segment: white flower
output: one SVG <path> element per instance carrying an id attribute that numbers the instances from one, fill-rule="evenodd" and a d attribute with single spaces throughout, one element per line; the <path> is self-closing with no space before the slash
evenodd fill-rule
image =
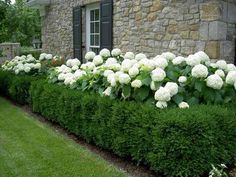
<path id="1" fill-rule="evenodd" d="M 219 90 L 220 89 L 221 89 L 224 83 L 222 79 L 219 75 L 215 74 L 211 75 L 206 79 L 206 85 L 211 88 Z"/>
<path id="2" fill-rule="evenodd" d="M 174 65 L 178 65 L 185 61 L 185 58 L 180 56 L 177 57 L 172 60 L 172 62 Z"/>
<path id="3" fill-rule="evenodd" d="M 165 88 L 169 90 L 170 94 L 171 97 L 177 94 L 178 92 L 178 85 L 176 83 L 172 82 L 167 82 L 165 86 Z"/>
<path id="4" fill-rule="evenodd" d="M 103 63 L 103 59 L 100 55 L 96 55 L 93 60 L 93 63 L 97 66 L 102 64 Z"/>
<path id="5" fill-rule="evenodd" d="M 86 64 L 82 64 L 81 67 L 81 69 L 86 70 L 90 70 L 90 71 L 94 69 L 95 68 L 95 64 L 92 62 L 87 62 Z"/>
<path id="6" fill-rule="evenodd" d="M 119 76 L 124 73 L 120 71 L 118 71 L 115 73 L 115 77 L 116 81 L 119 81 Z"/>
<path id="7" fill-rule="evenodd" d="M 105 63 L 106 66 L 108 66 L 112 65 L 117 64 L 117 60 L 114 58 L 108 58 Z"/>
<path id="8" fill-rule="evenodd" d="M 166 74 L 164 70 L 160 68 L 157 68 L 151 72 L 151 75 L 152 81 L 156 81 L 159 82 L 165 79 L 166 75 Z"/>
<path id="9" fill-rule="evenodd" d="M 168 63 L 167 59 L 159 55 L 156 56 L 156 57 L 152 59 L 154 62 L 155 66 L 160 68 L 165 69 L 168 65 Z"/>
<path id="10" fill-rule="evenodd" d="M 73 78 L 74 77 L 77 81 L 78 80 L 84 76 L 85 74 L 86 76 L 86 72 L 81 70 L 77 70 L 74 74 Z"/>
<path id="11" fill-rule="evenodd" d="M 101 54 L 101 56 L 106 58 L 110 56 L 110 51 L 107 49 L 105 48 L 101 50 L 99 54 L 100 56 Z"/>
<path id="12" fill-rule="evenodd" d="M 174 54 L 170 52 L 165 52 L 161 54 L 163 55 L 162 56 L 165 58 L 169 61 L 174 60 L 172 59 L 176 58 L 175 54 Z"/>
<path id="13" fill-rule="evenodd" d="M 151 90 L 155 91 L 156 89 L 157 91 L 157 88 L 154 81 L 151 81 L 150 86 Z"/>
<path id="14" fill-rule="evenodd" d="M 108 77 L 108 75 L 113 74 L 115 73 L 111 70 L 105 70 L 103 75 L 106 77 Z"/>
<path id="15" fill-rule="evenodd" d="M 184 109 L 189 108 L 189 104 L 186 102 L 183 102 L 179 103 L 178 107 L 179 105 L 179 108 Z"/>
<path id="16" fill-rule="evenodd" d="M 171 97 L 170 93 L 168 89 L 163 87 L 160 87 L 155 93 L 155 100 L 162 101 L 166 101 L 164 102 L 170 101 Z"/>
<path id="17" fill-rule="evenodd" d="M 124 59 L 121 64 L 121 70 L 124 72 L 128 72 L 129 70 L 133 65 L 134 64 L 132 60 L 128 59 Z"/>
<path id="18" fill-rule="evenodd" d="M 90 51 L 85 54 L 85 59 L 88 61 L 93 60 L 93 58 L 94 58 L 96 54 L 92 51 Z"/>
<path id="19" fill-rule="evenodd" d="M 126 52 L 124 56 L 124 59 L 130 59 L 131 60 L 135 58 L 135 56 L 133 52 Z"/>
<path id="20" fill-rule="evenodd" d="M 116 57 L 121 55 L 121 50 L 117 48 L 113 49 L 111 52 L 112 56 Z"/>
<path id="21" fill-rule="evenodd" d="M 220 69 L 227 70 L 227 65 L 226 61 L 222 60 L 220 60 L 216 62 L 217 65 Z"/>
<path id="22" fill-rule="evenodd" d="M 142 84 L 141 80 L 135 80 L 131 82 L 131 86 L 135 88 L 139 88 L 143 85 Z"/>
<path id="23" fill-rule="evenodd" d="M 72 60 L 74 59 L 69 59 L 66 61 L 66 65 L 69 67 L 72 67 Z"/>
<path id="24" fill-rule="evenodd" d="M 25 68 L 24 66 L 24 70 L 26 73 L 30 72 L 31 68 L 27 66 Z"/>
<path id="25" fill-rule="evenodd" d="M 48 54 L 44 57 L 48 60 L 51 60 L 53 58 L 52 54 Z"/>
<path id="26" fill-rule="evenodd" d="M 119 80 L 120 84 L 126 84 L 130 83 L 131 79 L 129 75 L 124 73 L 119 75 Z"/>
<path id="27" fill-rule="evenodd" d="M 72 68 L 73 71 L 75 71 L 79 69 L 80 68 L 76 65 L 75 64 Z"/>
<path id="28" fill-rule="evenodd" d="M 39 60 L 44 60 L 47 54 L 45 53 L 41 53 L 43 54 L 40 54 Z"/>
<path id="29" fill-rule="evenodd" d="M 110 96 L 111 95 L 112 87 L 110 87 L 106 88 L 106 90 L 102 93 L 106 96 Z"/>
<path id="30" fill-rule="evenodd" d="M 225 77 L 225 74 L 223 70 L 219 69 L 215 71 L 215 74 L 219 75 L 222 79 L 223 78 Z"/>
<path id="31" fill-rule="evenodd" d="M 236 70 L 236 66 L 233 64 L 227 64 L 227 72 Z"/>
<path id="32" fill-rule="evenodd" d="M 210 65 L 209 66 L 213 68 L 218 68 L 218 65 L 215 63 L 210 63 Z"/>
<path id="33" fill-rule="evenodd" d="M 159 101 L 156 103 L 156 107 L 162 109 L 163 109 L 167 107 L 167 102 L 163 101 Z"/>
<path id="34" fill-rule="evenodd" d="M 201 63 L 201 59 L 198 57 L 194 55 L 189 55 L 186 59 L 186 63 L 191 66 L 193 66 L 197 65 Z"/>
<path id="35" fill-rule="evenodd" d="M 79 66 L 81 64 L 80 60 L 79 60 L 76 58 L 71 61 L 71 65 L 72 67 L 75 66 Z"/>
<path id="36" fill-rule="evenodd" d="M 41 63 L 36 63 L 34 67 L 36 69 L 40 69 L 41 67 Z"/>
<path id="37" fill-rule="evenodd" d="M 194 55 L 198 57 L 201 61 L 201 62 L 205 62 L 203 63 L 208 62 L 209 62 L 210 58 L 209 57 L 205 52 L 201 51 L 198 52 L 194 54 Z"/>
<path id="38" fill-rule="evenodd" d="M 141 59 L 139 62 L 140 65 L 142 69 L 146 71 L 150 71 L 154 69 L 155 67 L 155 62 L 152 60 L 151 60 L 144 58 L 145 59 Z"/>
<path id="39" fill-rule="evenodd" d="M 62 73 L 61 72 L 58 76 L 58 80 L 60 81 L 64 81 L 65 79 L 66 74 Z"/>
<path id="40" fill-rule="evenodd" d="M 187 77 L 183 76 L 181 76 L 178 78 L 178 82 L 181 83 L 185 83 L 187 81 Z"/>
<path id="41" fill-rule="evenodd" d="M 135 56 L 135 60 L 140 61 L 142 59 L 147 58 L 145 54 L 141 53 L 140 53 Z"/>
<path id="42" fill-rule="evenodd" d="M 205 65 L 201 64 L 197 64 L 199 65 L 194 66 L 191 72 L 192 76 L 196 78 L 206 78 L 208 75 L 208 69 Z"/>
<path id="43" fill-rule="evenodd" d="M 231 71 L 227 74 L 226 79 L 226 83 L 230 85 L 234 85 L 234 84 L 236 81 L 236 71 Z"/>
<path id="44" fill-rule="evenodd" d="M 129 74 L 132 78 L 135 77 L 139 74 L 139 69 L 138 68 L 133 66 L 133 67 L 129 69 Z"/>
<path id="45" fill-rule="evenodd" d="M 112 87 L 115 87 L 116 86 L 116 82 L 115 75 L 116 74 L 112 73 L 107 76 L 107 81 L 110 83 Z"/>

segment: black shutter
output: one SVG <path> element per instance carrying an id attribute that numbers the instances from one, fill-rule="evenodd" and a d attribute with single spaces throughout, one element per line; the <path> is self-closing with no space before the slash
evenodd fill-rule
<path id="1" fill-rule="evenodd" d="M 74 54 L 74 58 L 78 58 L 81 62 L 82 60 L 82 11 L 81 6 L 80 6 L 73 8 L 73 46 Z"/>
<path id="2" fill-rule="evenodd" d="M 102 0 L 100 4 L 100 10 L 101 12 L 100 19 L 101 17 L 100 22 L 100 49 L 106 48 L 110 50 L 112 49 L 113 37 L 112 32 L 113 34 L 113 0 Z"/>

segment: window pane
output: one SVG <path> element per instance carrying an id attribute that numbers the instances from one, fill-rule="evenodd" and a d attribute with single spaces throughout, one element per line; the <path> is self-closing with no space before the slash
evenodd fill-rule
<path id="1" fill-rule="evenodd" d="M 99 48 L 91 48 L 89 49 L 97 54 L 99 53 Z"/>
<path id="2" fill-rule="evenodd" d="M 95 33 L 99 33 L 100 29 L 99 31 L 99 22 L 95 22 Z"/>
<path id="3" fill-rule="evenodd" d="M 94 45 L 94 35 L 90 35 L 90 45 Z"/>
<path id="4" fill-rule="evenodd" d="M 90 21 L 94 21 L 94 10 L 91 10 L 90 13 Z"/>
<path id="5" fill-rule="evenodd" d="M 95 12 L 95 20 L 99 20 L 99 9 L 96 9 Z"/>
<path id="6" fill-rule="evenodd" d="M 95 33 L 94 27 L 94 23 L 90 23 L 90 33 Z"/>
<path id="7" fill-rule="evenodd" d="M 95 35 L 95 45 L 98 46 L 99 46 L 99 35 Z"/>

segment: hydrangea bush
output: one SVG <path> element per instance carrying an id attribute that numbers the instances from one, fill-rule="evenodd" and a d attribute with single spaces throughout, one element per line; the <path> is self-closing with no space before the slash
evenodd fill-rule
<path id="1" fill-rule="evenodd" d="M 50 67 L 53 67 L 62 65 L 64 62 L 64 61 L 61 57 L 57 56 L 54 56 L 54 58 L 52 54 L 41 53 L 39 59 L 34 58 L 31 54 L 27 55 L 28 56 L 23 55 L 21 56 L 17 56 L 13 59 L 9 61 L 7 61 L 1 66 L 2 70 L 7 71 L 14 72 L 16 75 L 21 74 L 26 74 L 28 75 L 42 73 L 46 73 Z"/>
<path id="2" fill-rule="evenodd" d="M 156 105 L 160 109 L 170 106 L 178 106 L 181 108 L 189 108 L 189 106 L 194 104 L 209 103 L 224 104 L 236 99 L 236 66 L 232 64 L 227 64 L 225 60 L 220 60 L 215 63 L 211 62 L 207 54 L 201 51 L 187 57 L 177 56 L 170 52 L 166 52 L 153 58 L 148 59 L 145 54 L 141 53 L 135 55 L 133 52 L 127 52 L 123 55 L 120 49 L 113 49 L 111 52 L 107 49 L 102 49 L 98 55 L 90 51 L 85 56 L 87 62 L 83 64 L 77 59 L 69 59 L 65 64 L 51 70 L 49 78 L 50 82 L 63 84 L 73 89 L 86 90 L 94 91 L 104 96 L 108 96 L 114 99 L 134 100 Z"/>

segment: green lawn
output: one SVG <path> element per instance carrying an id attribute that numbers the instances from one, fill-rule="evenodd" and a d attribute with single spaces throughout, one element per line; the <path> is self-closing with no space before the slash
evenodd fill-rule
<path id="1" fill-rule="evenodd" d="M 84 149 L 71 140 L 52 129 L 48 126 L 29 116 L 29 115 L 18 108 L 12 105 L 7 101 L 0 97 L 0 177 L 123 177 L 127 176 L 124 172 L 120 171 L 96 155 Z"/>

